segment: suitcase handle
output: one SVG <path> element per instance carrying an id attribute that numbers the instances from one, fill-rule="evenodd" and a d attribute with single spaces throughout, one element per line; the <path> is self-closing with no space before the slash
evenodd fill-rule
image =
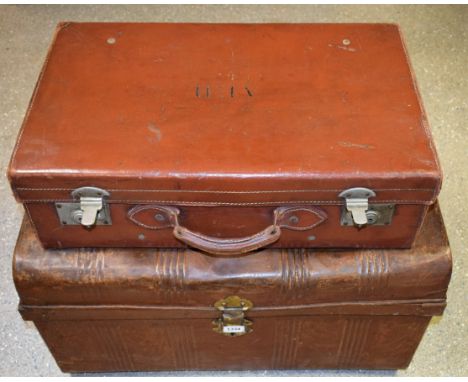
<path id="1" fill-rule="evenodd" d="M 281 235 L 281 228 L 285 228 L 293 230 L 305 230 L 310 229 L 320 224 L 327 219 L 327 215 L 323 210 L 310 206 L 279 207 L 274 210 L 273 219 L 273 224 L 258 233 L 249 236 L 238 238 L 218 238 L 198 233 L 180 225 L 178 217 L 180 212 L 177 208 L 168 206 L 150 205 L 135 206 L 129 211 L 128 216 L 133 222 L 140 226 L 151 229 L 159 229 L 173 227 L 173 233 L 174 237 L 191 247 L 199 249 L 210 254 L 219 255 L 237 255 L 246 253 L 264 247 L 277 241 Z M 154 224 L 150 225 L 139 220 L 137 215 L 143 212 L 151 212 L 152 215 L 156 212 Z"/>
<path id="2" fill-rule="evenodd" d="M 190 246 L 211 254 L 218 255 L 236 255 L 243 254 L 268 245 L 277 241 L 281 235 L 281 230 L 279 226 L 271 225 L 264 230 L 253 235 L 240 238 L 221 239 L 194 232 L 181 226 L 175 227 L 173 233 L 176 238 L 181 241 Z"/>

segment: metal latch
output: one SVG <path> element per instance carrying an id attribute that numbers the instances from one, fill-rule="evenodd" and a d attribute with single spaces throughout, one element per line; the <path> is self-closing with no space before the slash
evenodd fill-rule
<path id="1" fill-rule="evenodd" d="M 94 225 L 108 225 L 112 224 L 108 205 L 106 199 L 109 195 L 108 191 L 95 187 L 83 187 L 76 189 L 71 193 L 72 197 L 76 202 L 67 203 L 63 202 L 59 202 L 55 203 L 57 213 L 62 225 L 82 225 L 86 227 L 90 227 Z"/>
<path id="2" fill-rule="evenodd" d="M 339 197 L 345 198 L 345 205 L 342 212 L 341 219 L 341 225 L 347 226 L 351 226 L 355 225 L 359 226 L 368 225 L 387 225 L 391 223 L 395 207 L 394 204 L 375 204 L 369 205 L 368 199 L 376 196 L 375 192 L 372 189 L 358 187 L 345 190 L 339 194 Z"/>
<path id="3" fill-rule="evenodd" d="M 218 333 L 228 336 L 240 336 L 252 332 L 252 322 L 244 317 L 245 312 L 252 308 L 253 306 L 252 302 L 246 299 L 241 298 L 237 296 L 230 296 L 226 298 L 218 301 L 214 305 L 218 310 L 222 312 L 222 316 L 212 322 L 214 326 L 213 330 Z"/>

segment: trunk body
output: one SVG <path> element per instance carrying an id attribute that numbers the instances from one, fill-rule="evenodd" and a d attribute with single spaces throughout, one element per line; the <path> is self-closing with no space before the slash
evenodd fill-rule
<path id="1" fill-rule="evenodd" d="M 15 251 L 14 278 L 20 298 L 20 310 L 24 319 L 33 321 L 63 371 L 74 372 L 94 371 L 203 370 L 342 368 L 397 369 L 408 365 L 432 316 L 443 314 L 451 271 L 451 256 L 440 211 L 432 207 L 412 249 L 338 251 L 324 250 L 264 250 L 243 257 L 231 258 L 208 256 L 196 251 L 139 249 L 44 250 L 35 237 L 30 223 L 25 219 Z M 216 330 L 229 326 L 238 318 L 240 313 L 245 335 L 223 335 Z M 247 303 L 245 311 L 221 311 L 219 301 L 236 301 L 235 295 Z"/>

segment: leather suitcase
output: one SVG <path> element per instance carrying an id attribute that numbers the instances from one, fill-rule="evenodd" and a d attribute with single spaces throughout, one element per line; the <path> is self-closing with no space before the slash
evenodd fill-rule
<path id="1" fill-rule="evenodd" d="M 441 175 L 425 115 L 398 27 L 386 24 L 189 24 L 61 23 L 58 28 L 30 104 L 10 163 L 9 176 L 16 198 L 24 204 L 45 247 L 194 247 L 213 254 L 238 254 L 264 247 L 293 248 L 317 247 L 410 248 L 429 205 L 435 201 L 441 185 Z"/>
<path id="2" fill-rule="evenodd" d="M 33 321 L 62 370 L 68 372 L 175 370 L 204 370 L 344 368 L 394 369 L 407 367 L 432 316 L 442 314 L 446 303 L 446 292 L 451 272 L 451 256 L 439 209 L 431 209 L 412 250 L 327 250 L 315 251 L 303 249 L 268 249 L 238 258 L 208 256 L 196 251 L 182 249 L 162 250 L 145 249 L 43 250 L 39 243 L 28 220 L 24 220 L 15 252 L 14 279 L 20 298 L 19 309 L 24 319 Z"/>

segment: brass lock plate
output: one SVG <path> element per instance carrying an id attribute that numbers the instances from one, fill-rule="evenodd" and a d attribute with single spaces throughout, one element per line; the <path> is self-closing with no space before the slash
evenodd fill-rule
<path id="1" fill-rule="evenodd" d="M 231 337 L 244 335 L 253 331 L 251 321 L 245 318 L 245 313 L 254 306 L 252 302 L 246 299 L 241 298 L 237 296 L 230 296 L 217 302 L 213 305 L 222 313 L 221 317 L 213 321 L 213 331 Z"/>

